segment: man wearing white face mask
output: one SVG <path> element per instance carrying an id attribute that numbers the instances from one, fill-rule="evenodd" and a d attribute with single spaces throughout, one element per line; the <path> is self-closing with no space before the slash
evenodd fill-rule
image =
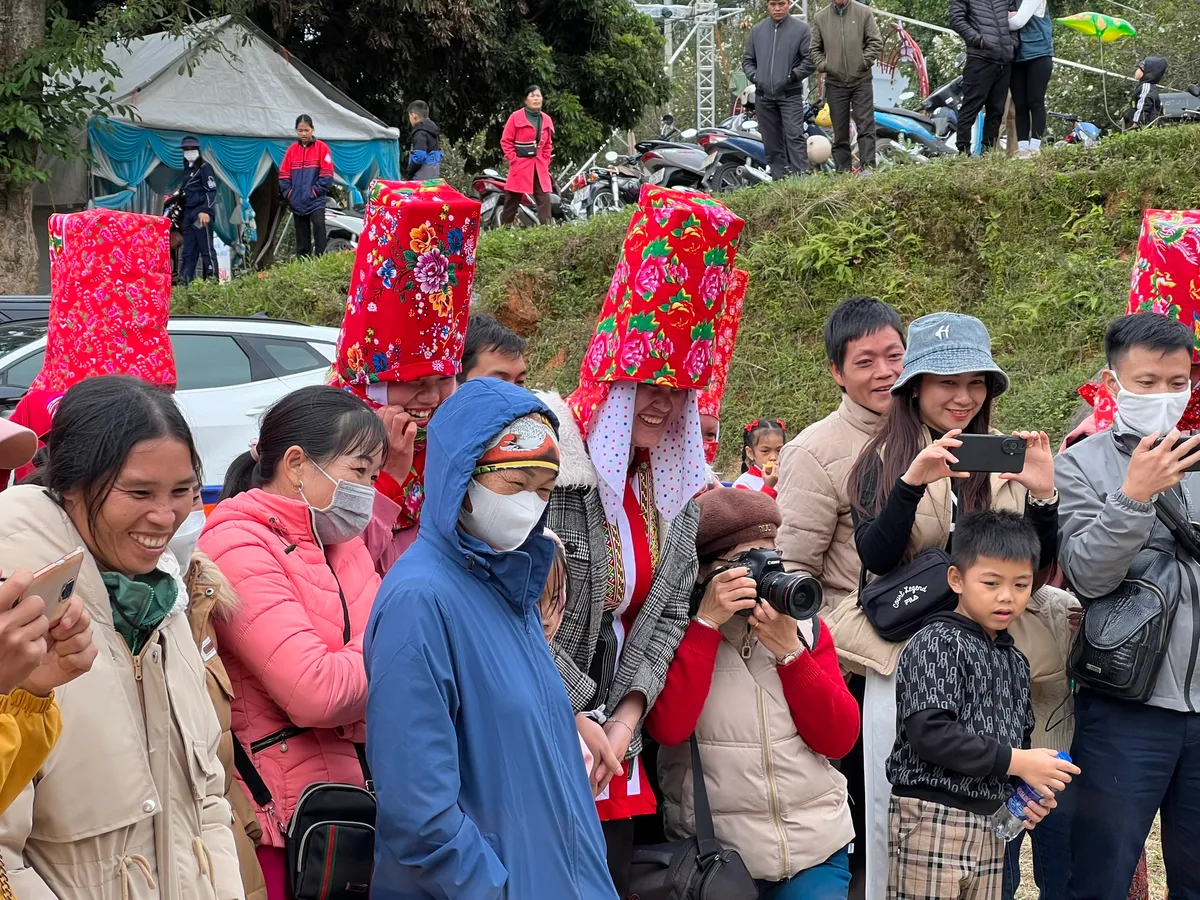
<path id="1" fill-rule="evenodd" d="M 1179 587 L 1164 599 L 1175 607 L 1150 696 L 1142 703 L 1115 699 L 1083 686 L 1076 697 L 1073 761 L 1082 771 L 1066 796 L 1077 806 L 1073 824 L 1071 859 L 1072 895 L 1077 900 L 1120 900 L 1124 898 L 1155 815 L 1161 811 L 1164 856 L 1172 897 L 1200 897 L 1200 654 L 1200 562 L 1180 547 L 1157 515 L 1160 505 L 1185 521 L 1200 521 L 1200 474 L 1188 470 L 1200 464 L 1200 436 L 1181 439 L 1176 427 L 1191 394 L 1192 329 L 1173 318 L 1146 312 L 1114 320 L 1105 337 L 1107 364 L 1103 383 L 1118 400 L 1113 428 L 1075 444 L 1055 461 L 1056 485 L 1060 495 L 1060 565 L 1085 605 L 1112 592 L 1157 551 L 1176 557 Z"/>
<path id="2" fill-rule="evenodd" d="M 378 799 L 373 900 L 429 900 L 454 896 L 466 900 L 615 900 L 616 894 L 606 866 L 604 842 L 578 740 L 573 712 L 544 636 L 539 601 L 554 559 L 554 541 L 543 533 L 542 520 L 559 471 L 558 424 L 546 405 L 522 388 L 490 377 L 470 380 L 443 404 L 429 428 L 423 519 L 415 542 L 390 570 L 372 611 L 364 647 L 369 686 L 367 751 Z"/>

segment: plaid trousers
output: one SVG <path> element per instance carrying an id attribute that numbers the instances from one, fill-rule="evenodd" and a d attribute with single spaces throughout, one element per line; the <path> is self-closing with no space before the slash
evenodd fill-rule
<path id="1" fill-rule="evenodd" d="M 991 833 L 989 817 L 949 807 L 929 801 L 893 796 L 889 804 L 889 861 L 888 900 L 1001 900 L 1003 880 L 1004 843 Z"/>

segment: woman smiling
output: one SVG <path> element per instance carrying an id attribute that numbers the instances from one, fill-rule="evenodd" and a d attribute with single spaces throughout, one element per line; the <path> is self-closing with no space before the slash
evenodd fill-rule
<path id="1" fill-rule="evenodd" d="M 221 734 L 204 686 L 204 667 L 186 618 L 187 595 L 168 543 L 191 510 L 199 462 L 187 424 L 171 397 L 135 378 L 107 376 L 87 380 L 66 391 L 47 439 L 47 456 L 36 485 L 17 486 L 0 496 L 0 569 L 39 568 L 82 546 L 86 556 L 74 588 L 91 617 L 94 640 L 100 651 L 91 672 L 56 691 L 64 725 L 62 736 L 37 779 L 0 819 L 0 838 L 16 897 L 64 900 L 240 900 L 243 893 L 217 749 Z"/>

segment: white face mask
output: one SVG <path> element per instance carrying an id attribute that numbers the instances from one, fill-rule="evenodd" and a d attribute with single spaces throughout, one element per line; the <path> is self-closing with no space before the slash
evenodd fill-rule
<path id="1" fill-rule="evenodd" d="M 1191 385 L 1181 391 L 1141 394 L 1135 394 L 1124 389 L 1113 372 L 1113 378 L 1118 388 L 1116 417 L 1123 429 L 1144 437 L 1156 432 L 1163 437 L 1176 427 L 1186 409 L 1191 396 Z"/>
<path id="2" fill-rule="evenodd" d="M 195 162 L 199 157 L 199 152 L 195 150 L 187 150 L 182 153 L 184 158 L 188 163 Z"/>
<path id="3" fill-rule="evenodd" d="M 540 521 L 548 502 L 532 491 L 524 491 L 511 495 L 499 494 L 485 487 L 472 478 L 468 483 L 467 494 L 472 510 L 461 509 L 459 516 L 459 524 L 466 532 L 484 542 L 497 551 L 513 551 L 525 543 Z"/>
<path id="4" fill-rule="evenodd" d="M 195 551 L 200 536 L 206 522 L 206 516 L 204 510 L 193 510 L 184 521 L 169 542 L 169 547 L 179 564 L 181 569 L 186 570 Z"/>
<path id="5" fill-rule="evenodd" d="M 323 545 L 343 543 L 361 535 L 372 519 L 375 496 L 375 488 L 343 480 L 335 480 L 314 462 L 314 467 L 336 486 L 329 504 L 323 508 L 317 508 L 308 503 L 313 514 L 316 533 Z M 308 501 L 301 490 L 301 497 Z"/>

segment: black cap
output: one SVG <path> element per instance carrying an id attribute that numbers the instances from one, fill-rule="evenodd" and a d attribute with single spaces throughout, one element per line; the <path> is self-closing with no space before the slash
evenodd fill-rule
<path id="1" fill-rule="evenodd" d="M 181 149 L 186 150 L 200 150 L 200 143 L 197 137 L 190 135 L 183 137 L 181 144 Z"/>

